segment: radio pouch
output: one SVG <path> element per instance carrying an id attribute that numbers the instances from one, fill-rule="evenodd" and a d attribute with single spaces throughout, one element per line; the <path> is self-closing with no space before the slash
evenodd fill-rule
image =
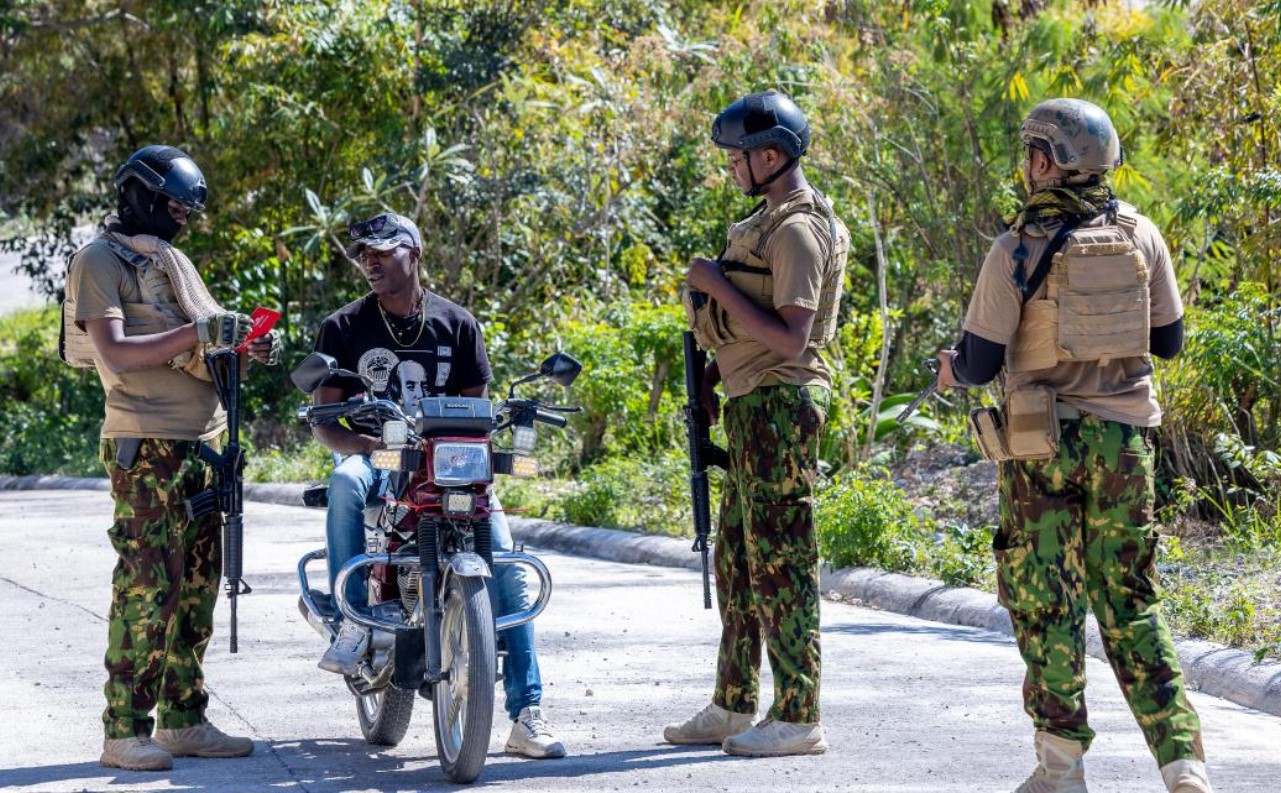
<path id="1" fill-rule="evenodd" d="M 1046 386 L 1030 386 L 1008 393 L 1005 408 L 1006 429 L 1005 438 L 1010 457 L 1018 460 L 1047 459 L 1056 455 L 1059 438 L 1059 424 L 1056 413 L 1054 390 Z"/>
<path id="2" fill-rule="evenodd" d="M 1004 422 L 999 408 L 986 407 L 972 410 L 969 415 L 970 428 L 975 442 L 984 459 L 995 462 L 1001 462 L 1012 458 L 1006 443 L 1004 428 Z"/>

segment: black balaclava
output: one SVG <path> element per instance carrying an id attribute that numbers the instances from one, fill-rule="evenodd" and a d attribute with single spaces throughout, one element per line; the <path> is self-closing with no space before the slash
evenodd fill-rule
<path id="1" fill-rule="evenodd" d="M 169 198 L 161 193 L 150 189 L 139 178 L 131 178 L 119 187 L 117 211 L 122 232 L 129 234 L 150 234 L 170 243 L 183 227 L 174 220 L 167 206 Z M 172 159 L 188 156 L 175 147 L 165 147 L 142 159 L 157 173 L 163 175 L 169 171 Z"/>

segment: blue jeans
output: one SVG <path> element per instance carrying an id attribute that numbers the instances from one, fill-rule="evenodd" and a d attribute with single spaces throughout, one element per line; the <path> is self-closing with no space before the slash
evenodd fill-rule
<path id="1" fill-rule="evenodd" d="M 337 572 L 347 561 L 365 551 L 363 508 L 377 503 L 386 490 L 388 479 L 387 472 L 371 467 L 368 456 L 352 455 L 341 462 L 332 473 L 329 484 L 326 532 L 330 591 L 332 592 Z M 507 651 L 504 673 L 505 703 L 510 718 L 514 721 L 523 708 L 540 704 L 542 689 L 541 679 L 534 643 L 534 630 L 532 622 L 500 632 L 498 636 L 501 648 Z M 522 610 L 529 605 L 528 588 L 525 571 L 518 565 L 496 565 L 489 589 L 494 616 L 502 616 Z M 491 494 L 493 550 L 510 552 L 514 547 L 509 525 L 495 494 Z M 346 594 L 348 602 L 359 607 L 367 603 L 367 575 L 361 574 L 348 578 Z"/>

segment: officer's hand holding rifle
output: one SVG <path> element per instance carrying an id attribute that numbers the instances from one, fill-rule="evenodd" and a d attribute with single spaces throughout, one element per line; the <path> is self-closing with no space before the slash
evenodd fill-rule
<path id="1" fill-rule="evenodd" d="M 899 426 L 905 423 L 931 395 L 938 396 L 939 392 L 958 385 L 951 370 L 951 357 L 956 354 L 954 350 L 944 350 L 939 352 L 937 360 L 933 358 L 926 359 L 922 362 L 921 366 L 936 376 L 899 414 L 896 419 Z"/>

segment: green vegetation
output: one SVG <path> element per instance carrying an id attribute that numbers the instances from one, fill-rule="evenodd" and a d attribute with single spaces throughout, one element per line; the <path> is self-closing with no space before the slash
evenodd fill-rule
<path id="1" fill-rule="evenodd" d="M 774 86 L 795 96 L 815 130 L 808 174 L 832 199 L 853 235 L 840 335 L 830 352 L 837 371 L 836 396 L 821 454 L 826 474 L 824 553 L 969 582 L 990 578 L 982 530 L 939 511 L 906 510 L 879 472 L 911 443 L 957 441 L 979 394 L 958 397 L 949 411 L 931 403 L 907 431 L 887 420 L 906 395 L 926 384 L 917 362 L 954 340 L 978 269 L 1004 214 L 1019 205 L 1017 123 L 1034 103 L 1049 95 L 1081 96 L 1105 106 L 1117 123 L 1127 155 L 1113 186 L 1165 230 L 1187 307 L 1188 352 L 1157 370 L 1167 417 L 1158 438 L 1165 523 L 1181 540 L 1182 559 L 1170 559 L 1174 611 L 1185 629 L 1256 647 L 1276 641 L 1275 587 L 1281 407 L 1277 334 L 1281 288 L 1281 87 L 1281 4 L 1276 0 L 1158 1 L 1137 9 L 1116 0 L 910 0 L 892 5 L 864 0 L 761 0 L 724 5 L 693 0 L 371 0 L 167 0 L 47 2 L 15 0 L 0 10 L 0 228 L 35 280 L 57 295 L 74 224 L 96 222 L 109 206 L 112 168 L 143 143 L 166 141 L 190 150 L 210 178 L 210 208 L 182 241 L 222 302 L 247 310 L 260 303 L 284 309 L 289 364 L 308 351 L 319 317 L 364 291 L 341 246 L 348 220 L 388 207 L 412 216 L 424 232 L 427 282 L 480 317 L 501 386 L 556 348 L 570 349 L 588 366 L 569 398 L 585 407 L 565 440 L 548 440 L 546 462 L 557 481 L 511 486 L 509 499 L 537 514 L 673 533 L 688 531 L 682 484 L 677 290 L 690 257 L 719 251 L 726 224 L 750 206 L 729 185 L 721 155 L 706 141 L 711 114 L 745 91 Z M 0 401 L 6 421 L 0 471 L 93 473 L 101 396 L 91 373 L 71 372 L 51 358 L 54 313 L 27 312 L 0 322 Z M 248 415 L 256 478 L 319 477 L 328 463 L 290 416 L 301 399 L 280 369 L 250 378 Z M 886 280 L 887 304 L 877 298 L 878 274 Z"/>

